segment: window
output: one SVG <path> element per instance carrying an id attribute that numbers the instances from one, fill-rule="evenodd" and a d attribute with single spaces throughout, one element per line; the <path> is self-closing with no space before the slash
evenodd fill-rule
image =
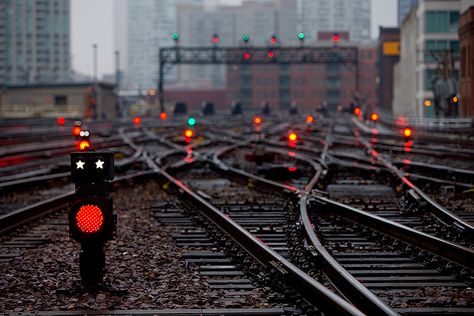
<path id="1" fill-rule="evenodd" d="M 425 31 L 428 33 L 444 33 L 448 32 L 452 33 L 456 33 L 458 28 L 459 12 L 453 11 L 427 11 L 425 17 Z"/>
<path id="2" fill-rule="evenodd" d="M 456 33 L 458 29 L 459 16 L 459 12 L 454 11 L 450 11 L 452 12 L 449 12 L 449 22 L 448 26 L 449 32 L 454 33 Z"/>
<path id="3" fill-rule="evenodd" d="M 425 43 L 425 62 L 434 62 L 441 59 L 443 55 L 440 55 L 440 52 L 448 51 L 452 51 L 455 57 L 459 55 L 459 41 L 455 40 L 454 41 L 440 40 L 427 40 Z"/>
<path id="4" fill-rule="evenodd" d="M 67 105 L 67 96 L 63 95 L 55 95 L 54 98 L 54 104 L 57 105 Z"/>
<path id="5" fill-rule="evenodd" d="M 425 81 L 424 86 L 425 90 L 432 90 L 434 81 L 438 76 L 437 70 L 435 69 L 426 69 L 425 72 Z"/>

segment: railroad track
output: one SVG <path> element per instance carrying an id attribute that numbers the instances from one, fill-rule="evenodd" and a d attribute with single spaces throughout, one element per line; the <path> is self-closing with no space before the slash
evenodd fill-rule
<path id="1" fill-rule="evenodd" d="M 258 280 L 265 288 L 265 293 L 269 293 L 269 285 L 271 285 L 270 292 L 275 290 L 275 280 L 286 280 L 282 283 L 277 281 L 280 294 L 276 293 L 265 294 L 266 299 L 273 300 L 279 304 L 276 308 L 270 307 L 275 303 L 264 301 L 261 306 L 271 306 L 267 309 L 260 312 L 273 314 L 294 313 L 300 313 L 304 310 L 309 312 L 315 308 L 314 303 L 318 302 L 323 310 L 352 315 L 361 314 L 358 310 L 348 304 L 311 278 L 304 277 L 304 273 L 287 262 L 265 245 L 222 214 L 198 195 L 186 187 L 182 183 L 165 172 L 160 171 L 167 181 L 167 187 L 171 183 L 175 188 L 186 193 L 188 203 L 195 206 L 199 204 L 202 213 L 196 222 L 205 221 L 200 227 L 182 227 L 178 229 L 181 233 L 174 236 L 177 243 L 185 248 L 194 247 L 205 252 L 198 254 L 188 253 L 183 256 L 185 265 L 192 263 L 199 266 L 199 272 L 208 271 L 206 277 L 218 276 L 222 271 L 222 265 L 211 266 L 214 259 L 230 259 L 223 256 L 219 251 L 218 243 L 222 246 L 221 251 L 225 249 L 232 254 L 240 265 L 253 272 L 250 278 L 240 278 L 228 280 L 216 278 L 209 279 L 209 283 L 214 290 L 225 285 L 233 284 L 234 289 L 245 287 L 256 287 L 255 292 L 261 291 L 254 283 L 249 284 L 247 280 Z M 176 203 L 169 203 L 165 205 L 159 203 L 159 209 L 152 210 L 156 218 L 163 224 L 163 218 L 171 218 L 163 215 L 164 213 L 175 217 L 174 230 L 179 223 L 189 223 L 189 219 L 183 219 L 186 214 Z M 230 291 L 226 294 L 228 299 L 224 306 L 245 306 L 245 293 L 234 293 Z M 211 237 L 210 239 L 202 238 L 198 244 L 191 245 L 189 241 L 189 233 L 204 233 L 202 225 L 206 228 Z M 303 286 L 305 298 L 300 295 L 295 289 L 296 285 Z M 45 214 L 52 214 L 51 205 L 43 205 Z M 239 269 L 232 272 L 227 271 L 223 272 L 241 277 Z M 160 170 L 156 164 L 154 170 L 149 172 L 156 174 Z M 247 313 L 245 309 L 233 312 L 238 314 Z M 21 217 L 28 217 L 32 214 L 37 214 L 36 210 L 28 214 Z M 261 266 L 257 273 L 256 266 Z M 176 215 L 178 207 L 180 215 Z M 55 201 L 60 204 L 65 201 Z M 29 226 L 26 231 L 32 231 Z M 79 306 L 84 303 L 79 300 Z M 194 263 L 191 259 L 198 259 Z M 154 163 L 148 160 L 149 165 Z M 255 307 L 254 300 L 251 306 Z M 23 223 L 28 219 L 23 218 Z M 208 253 L 208 257 L 202 253 Z M 196 264 L 201 261 L 202 265 Z M 228 310 L 222 312 L 227 314 Z M 16 221 L 11 223 L 16 225 Z M 216 306 L 220 305 L 214 302 Z"/>
<path id="2" fill-rule="evenodd" d="M 338 200 L 330 186 L 339 184 L 363 186 L 376 185 L 387 187 L 387 179 L 401 182 L 390 163 L 366 154 L 368 147 L 363 138 L 354 144 L 346 133 L 353 130 L 337 123 L 323 123 L 314 131 L 308 131 L 297 146 L 292 148 L 284 141 L 288 123 L 269 125 L 264 141 L 251 127 L 245 136 L 227 131 L 217 134 L 207 126 L 202 126 L 195 141 L 186 144 L 176 127 L 143 127 L 130 134 L 123 130 L 119 133 L 121 143 L 130 148 L 130 157 L 138 160 L 122 168 L 132 170 L 116 181 L 114 197 L 119 219 L 118 235 L 107 246 L 109 272 L 105 278 L 109 283 L 129 288 L 130 296 L 122 297 L 99 293 L 68 297 L 50 295 L 59 286 L 70 286 L 78 275 L 75 258 L 79 248 L 67 236 L 66 205 L 71 193 L 0 217 L 1 249 L 11 251 L 10 256 L 0 257 L 0 269 L 6 272 L 0 291 L 0 296 L 8 298 L 0 309 L 12 311 L 31 311 L 46 310 L 45 314 L 58 312 L 59 306 L 70 314 L 81 314 L 85 310 L 104 310 L 108 313 L 143 314 L 188 313 L 241 315 L 246 314 L 264 315 L 303 314 L 347 315 L 444 314 L 472 314 L 474 298 L 471 287 L 474 280 L 472 271 L 473 251 L 460 245 L 471 245 L 448 223 L 442 225 L 448 229 L 440 234 L 437 230 L 442 226 L 429 226 L 430 216 L 422 224 L 413 222 L 425 216 L 392 212 L 395 205 L 414 210 L 404 190 L 402 195 L 396 190 L 377 198 Z M 36 292 L 22 287 L 21 279 L 29 275 Z M 378 216 L 383 214 L 418 230 L 411 229 Z M 417 231 L 421 230 L 458 243 L 454 244 Z M 19 262 L 9 274 L 6 269 Z M 24 308 L 18 308 L 19 299 L 24 303 Z M 16 290 L 23 294 L 14 296 Z"/>

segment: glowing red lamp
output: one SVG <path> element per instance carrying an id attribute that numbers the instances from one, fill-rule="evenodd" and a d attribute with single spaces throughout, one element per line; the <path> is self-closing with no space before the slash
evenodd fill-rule
<path id="1" fill-rule="evenodd" d="M 76 221 L 76 225 L 79 230 L 84 233 L 95 233 L 101 230 L 104 222 L 104 218 L 102 210 L 96 205 L 87 204 L 80 207 L 75 217 Z"/>

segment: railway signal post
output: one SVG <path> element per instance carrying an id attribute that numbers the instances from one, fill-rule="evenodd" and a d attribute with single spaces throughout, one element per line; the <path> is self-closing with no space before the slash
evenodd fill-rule
<path id="1" fill-rule="evenodd" d="M 116 226 L 116 216 L 113 212 L 113 201 L 109 194 L 109 183 L 114 177 L 114 160 L 113 153 L 109 152 L 79 151 L 71 153 L 71 176 L 75 184 L 75 195 L 70 202 L 68 215 L 69 223 L 69 236 L 81 244 L 81 250 L 79 263 L 81 280 L 82 284 L 78 289 L 65 291 L 67 293 L 81 291 L 91 291 L 104 290 L 119 293 L 127 293 L 122 290 L 118 290 L 104 286 L 103 279 L 105 272 L 105 260 L 104 243 L 112 239 Z"/>

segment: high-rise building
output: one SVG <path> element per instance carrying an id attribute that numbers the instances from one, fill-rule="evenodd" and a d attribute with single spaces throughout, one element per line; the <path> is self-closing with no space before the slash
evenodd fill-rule
<path id="1" fill-rule="evenodd" d="M 178 6 L 178 29 L 182 37 L 180 44 L 184 46 L 210 46 L 213 34 L 219 35 L 219 46 L 236 46 L 243 45 L 242 36 L 247 33 L 250 39 L 248 45 L 261 46 L 268 45 L 271 37 L 275 34 L 279 45 L 295 45 L 299 43 L 297 36 L 298 32 L 298 10 L 297 1 L 278 0 L 262 1 L 251 0 L 237 6 L 223 5 L 212 6 L 196 5 L 184 5 Z M 193 66 L 181 66 L 179 73 L 179 82 L 182 86 L 191 87 L 222 88 L 226 86 L 225 66 L 217 65 L 200 65 L 199 67 Z"/>
<path id="2" fill-rule="evenodd" d="M 349 32 L 349 37 L 351 41 L 360 42 L 370 41 L 371 17 L 371 0 L 301 0 L 301 9 L 300 7 L 302 28 L 306 35 L 309 41 L 317 39 L 318 32 L 338 31 L 340 32 L 345 31 Z"/>
<path id="3" fill-rule="evenodd" d="M 403 21 L 408 14 L 412 8 L 418 4 L 418 0 L 398 0 L 398 24 L 401 25 Z"/>
<path id="4" fill-rule="evenodd" d="M 28 1 L 6 0 L 0 0 L 0 83 L 16 84 L 21 83 L 45 83 L 67 81 L 70 77 L 70 0 L 34 0 Z"/>
<path id="5" fill-rule="evenodd" d="M 183 4 L 203 4 L 205 0 L 141 0 L 139 1 L 128 1 L 127 24 L 127 70 L 126 81 L 130 83 L 130 88 L 134 88 L 147 89 L 156 87 L 158 78 L 159 56 L 159 48 L 173 45 L 171 38 L 172 34 L 177 31 L 177 6 Z M 175 82 L 177 79 L 177 73 L 175 69 L 171 69 L 165 77 L 168 82 Z"/>

